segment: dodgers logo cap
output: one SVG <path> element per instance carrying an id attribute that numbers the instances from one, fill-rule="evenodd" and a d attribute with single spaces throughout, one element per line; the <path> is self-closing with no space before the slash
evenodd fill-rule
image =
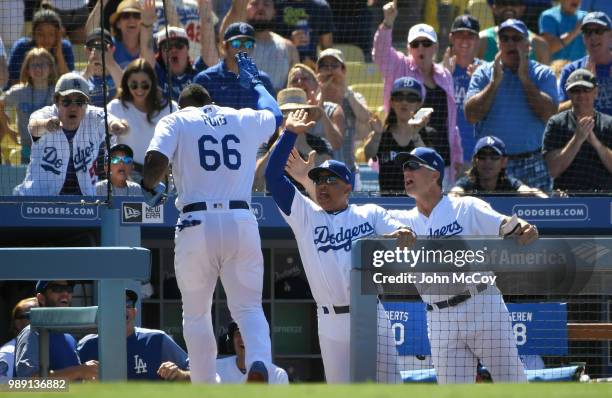
<path id="1" fill-rule="evenodd" d="M 74 72 L 70 72 L 61 76 L 57 82 L 55 88 L 55 94 L 58 94 L 63 97 L 73 93 L 78 93 L 83 95 L 89 99 L 89 85 L 87 81 L 79 74 Z"/>
<path id="2" fill-rule="evenodd" d="M 349 184 L 354 188 L 354 175 L 346 165 L 342 162 L 333 159 L 331 160 L 327 160 L 321 164 L 321 165 L 310 170 L 308 174 L 309 178 L 313 180 L 317 178 L 321 172 L 326 171 L 330 172 L 335 175 L 343 181 Z"/>
<path id="3" fill-rule="evenodd" d="M 434 43 L 437 43 L 437 35 L 433 27 L 429 25 L 421 23 L 413 26 L 409 31 L 407 42 L 410 43 L 419 38 L 424 38 L 428 39 Z"/>
<path id="4" fill-rule="evenodd" d="M 476 144 L 474 149 L 473 156 L 475 156 L 481 149 L 486 148 L 491 148 L 496 151 L 499 155 L 506 156 L 506 150 L 505 145 L 503 141 L 497 137 L 493 136 L 484 136 L 478 140 Z"/>
<path id="5" fill-rule="evenodd" d="M 409 160 L 415 160 L 424 165 L 426 165 L 434 169 L 440 173 L 440 179 L 444 178 L 445 163 L 442 157 L 435 149 L 428 147 L 417 147 L 409 153 L 406 152 L 402 152 L 396 155 L 395 163 L 401 167 Z"/>
<path id="6" fill-rule="evenodd" d="M 404 76 L 406 77 L 401 77 L 395 80 L 392 87 L 391 95 L 401 92 L 411 92 L 416 94 L 420 96 L 422 102 L 424 101 L 426 93 L 424 86 L 415 78 Z"/>
<path id="7" fill-rule="evenodd" d="M 236 22 L 228 26 L 224 33 L 224 41 L 228 41 L 237 38 L 244 37 L 249 38 L 255 40 L 254 34 L 255 34 L 254 28 L 250 24 L 243 22 Z"/>
<path id="8" fill-rule="evenodd" d="M 528 29 L 524 22 L 520 20 L 510 18 L 505 21 L 499 25 L 498 34 L 501 33 L 502 30 L 507 29 L 512 29 L 520 33 L 525 37 L 529 36 L 528 35 Z"/>
<path id="9" fill-rule="evenodd" d="M 579 86 L 584 87 L 591 89 L 597 86 L 597 79 L 595 75 L 590 71 L 586 69 L 581 68 L 572 72 L 568 78 L 565 87 L 566 91 L 570 90 L 575 87 Z"/>
<path id="10" fill-rule="evenodd" d="M 480 31 L 480 25 L 478 20 L 474 17 L 470 15 L 460 15 L 455 18 L 451 27 L 451 33 L 462 31 L 467 31 L 478 35 Z"/>

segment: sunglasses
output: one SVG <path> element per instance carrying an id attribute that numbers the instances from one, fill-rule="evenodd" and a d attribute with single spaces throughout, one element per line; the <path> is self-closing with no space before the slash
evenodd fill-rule
<path id="1" fill-rule="evenodd" d="M 400 102 L 404 101 L 410 103 L 414 103 L 421 102 L 421 98 L 419 95 L 412 93 L 397 93 L 391 95 L 391 101 L 394 102 Z"/>
<path id="2" fill-rule="evenodd" d="M 242 48 L 247 49 L 251 49 L 255 46 L 255 41 L 253 40 L 248 40 L 234 39 L 230 41 L 230 46 L 234 49 L 238 49 Z"/>
<path id="3" fill-rule="evenodd" d="M 132 18 L 137 19 L 141 19 L 141 13 L 137 12 L 125 12 L 120 14 L 120 19 L 128 19 Z"/>
<path id="4" fill-rule="evenodd" d="M 128 86 L 131 90 L 135 90 L 139 88 L 139 86 L 141 90 L 148 90 L 151 88 L 151 84 L 148 82 L 139 82 L 133 81 L 129 83 Z"/>
<path id="5" fill-rule="evenodd" d="M 333 63 L 320 63 L 318 66 L 319 69 L 337 69 L 341 68 L 342 64 L 337 62 Z"/>
<path id="6" fill-rule="evenodd" d="M 67 108 L 73 104 L 77 106 L 77 107 L 81 107 L 89 103 L 86 99 L 74 99 L 64 98 L 59 101 L 62 105 L 62 106 Z"/>
<path id="7" fill-rule="evenodd" d="M 35 69 L 43 69 L 51 67 L 49 66 L 51 65 L 47 62 L 42 62 L 38 63 L 31 63 L 29 66 L 30 68 Z"/>
<path id="8" fill-rule="evenodd" d="M 183 41 L 178 40 L 176 41 L 165 41 L 161 43 L 160 48 L 163 51 L 168 51 L 173 48 L 180 50 L 184 49 L 187 45 L 188 44 Z"/>
<path id="9" fill-rule="evenodd" d="M 335 185 L 338 183 L 339 179 L 337 176 L 333 175 L 328 175 L 324 176 L 320 176 L 316 177 L 313 181 L 314 181 L 315 185 L 324 185 L 322 184 L 329 185 Z"/>
<path id="10" fill-rule="evenodd" d="M 496 153 L 479 153 L 475 156 L 477 160 L 485 161 L 483 160 L 499 161 L 502 157 L 502 156 Z"/>
<path id="11" fill-rule="evenodd" d="M 102 51 L 108 47 L 109 45 L 105 43 L 98 43 L 100 42 L 89 45 L 86 46 L 87 50 L 91 51 L 95 50 L 98 51 Z"/>
<path id="12" fill-rule="evenodd" d="M 589 93 L 593 91 L 593 88 L 581 87 L 574 87 L 567 91 L 571 94 L 588 93 Z"/>
<path id="13" fill-rule="evenodd" d="M 111 159 L 111 164 L 115 165 L 120 163 L 121 162 L 122 162 L 127 165 L 131 164 L 133 162 L 133 158 L 130 156 L 112 156 Z"/>
<path id="14" fill-rule="evenodd" d="M 524 40 L 524 37 L 520 35 L 511 35 L 513 36 L 507 35 L 499 35 L 500 42 L 507 43 L 511 41 L 515 43 L 518 43 Z"/>
<path id="15" fill-rule="evenodd" d="M 584 36 L 589 37 L 593 35 L 602 35 L 609 30 L 605 28 L 598 28 L 596 29 L 586 29 L 582 30 L 582 34 L 583 32 Z"/>
<path id="16" fill-rule="evenodd" d="M 402 166 L 403 171 L 409 170 L 414 171 L 418 170 L 423 167 L 433 171 L 438 171 L 432 167 L 428 165 L 415 160 L 409 160 L 405 162 L 404 162 Z"/>
<path id="17" fill-rule="evenodd" d="M 71 294 L 75 291 L 73 285 L 66 285 L 52 284 L 47 286 L 47 289 L 53 293 L 67 293 Z"/>
<path id="18" fill-rule="evenodd" d="M 409 44 L 411 48 L 415 49 L 419 47 L 421 45 L 426 48 L 427 48 L 431 47 L 434 43 L 432 41 L 428 40 L 416 40 L 414 41 L 413 41 Z"/>

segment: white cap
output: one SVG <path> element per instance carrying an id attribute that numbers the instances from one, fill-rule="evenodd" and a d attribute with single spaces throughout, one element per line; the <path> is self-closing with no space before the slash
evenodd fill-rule
<path id="1" fill-rule="evenodd" d="M 419 38 L 425 38 L 437 44 L 437 35 L 433 27 L 429 25 L 425 24 L 416 24 L 409 30 L 407 42 L 410 43 Z"/>
<path id="2" fill-rule="evenodd" d="M 156 41 L 156 45 L 158 46 L 169 37 L 171 39 L 182 39 L 188 43 L 189 41 L 187 34 L 185 29 L 179 27 L 169 26 L 168 29 L 168 35 L 166 35 L 166 31 L 165 27 L 161 27 L 159 31 L 155 33 L 154 37 Z"/>

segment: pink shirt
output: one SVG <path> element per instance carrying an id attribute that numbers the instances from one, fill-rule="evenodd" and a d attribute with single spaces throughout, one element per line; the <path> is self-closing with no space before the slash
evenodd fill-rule
<path id="1" fill-rule="evenodd" d="M 384 78 L 384 102 L 385 112 L 389 110 L 390 95 L 393 83 L 396 79 L 405 76 L 412 77 L 423 83 L 423 76 L 411 58 L 402 53 L 395 50 L 392 46 L 392 29 L 386 29 L 381 25 L 375 34 L 372 55 L 374 61 L 378 66 Z M 439 64 L 434 64 L 433 81 L 446 92 L 447 96 L 448 120 L 448 137 L 450 149 L 451 164 L 459 164 L 463 163 L 463 152 L 460 135 L 456 123 L 457 113 L 454 95 L 453 79 L 451 73 Z M 454 182 L 454 168 L 451 166 L 451 181 Z"/>

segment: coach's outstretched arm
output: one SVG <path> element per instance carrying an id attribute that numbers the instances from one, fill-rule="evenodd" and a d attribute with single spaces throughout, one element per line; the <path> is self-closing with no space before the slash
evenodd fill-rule
<path id="1" fill-rule="evenodd" d="M 236 60 L 240 71 L 239 78 L 241 86 L 245 88 L 253 88 L 258 95 L 257 106 L 257 110 L 269 110 L 275 116 L 276 122 L 276 128 L 278 128 L 282 125 L 283 119 L 282 113 L 275 99 L 266 89 L 259 76 L 259 72 L 255 64 L 249 56 L 245 53 L 238 53 L 236 56 Z"/>
<path id="2" fill-rule="evenodd" d="M 268 161 L 265 173 L 266 184 L 274 199 L 279 208 L 288 216 L 291 212 L 291 206 L 296 191 L 294 186 L 284 174 L 285 167 L 290 153 L 295 143 L 298 134 L 304 134 L 314 125 L 315 121 L 306 122 L 308 115 L 306 111 L 302 109 L 290 113 L 287 119 L 284 130 L 275 144 Z"/>

